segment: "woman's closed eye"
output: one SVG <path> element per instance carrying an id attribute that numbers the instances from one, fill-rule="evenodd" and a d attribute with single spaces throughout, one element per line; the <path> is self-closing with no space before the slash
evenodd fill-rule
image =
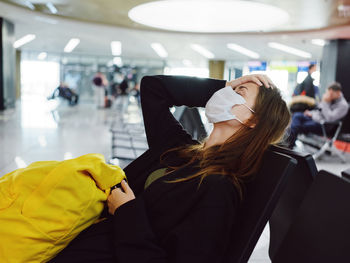
<path id="1" fill-rule="evenodd" d="M 240 86 L 236 88 L 235 89 L 236 93 L 237 93 L 242 96 L 245 97 L 246 95 L 247 89 L 248 88 L 244 86 Z"/>

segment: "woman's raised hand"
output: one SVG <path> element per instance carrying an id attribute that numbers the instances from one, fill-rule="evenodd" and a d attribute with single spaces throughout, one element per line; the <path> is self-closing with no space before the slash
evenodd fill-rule
<path id="1" fill-rule="evenodd" d="M 248 82 L 252 82 L 255 83 L 260 86 L 264 85 L 267 88 L 274 88 L 275 86 L 274 84 L 268 76 L 261 74 L 253 74 L 249 75 L 246 75 L 231 81 L 226 82 L 226 86 L 236 87 Z"/>
<path id="2" fill-rule="evenodd" d="M 124 179 L 121 184 L 123 191 L 119 188 L 116 188 L 112 190 L 107 200 L 108 209 L 110 214 L 114 214 L 117 208 L 118 208 L 125 203 L 126 203 L 136 198 L 132 190 L 126 182 Z"/>

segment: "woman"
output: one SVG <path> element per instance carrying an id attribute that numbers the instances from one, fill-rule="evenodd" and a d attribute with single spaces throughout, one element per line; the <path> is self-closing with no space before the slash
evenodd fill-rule
<path id="1" fill-rule="evenodd" d="M 74 240 L 53 262 L 226 262 L 229 255 L 228 246 L 234 234 L 230 232 L 235 221 L 237 208 L 244 195 L 242 188 L 245 179 L 257 171 L 264 152 L 269 144 L 277 142 L 282 136 L 290 118 L 288 110 L 277 89 L 268 87 L 273 83 L 264 75 L 250 75 L 228 82 L 220 80 L 185 77 L 161 76 L 143 77 L 141 84 L 141 102 L 149 150 L 124 169 L 130 185 L 123 181 L 122 188 L 113 190 L 108 200 L 109 212 L 115 216 L 89 228 Z M 175 119 L 168 109 L 175 105 L 184 105 L 192 107 L 205 107 L 208 120 L 214 123 L 213 131 L 205 142 L 201 143 L 192 139 Z"/>

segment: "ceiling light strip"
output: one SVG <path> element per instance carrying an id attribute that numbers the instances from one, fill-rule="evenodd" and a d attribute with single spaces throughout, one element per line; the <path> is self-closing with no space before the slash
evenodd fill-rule
<path id="1" fill-rule="evenodd" d="M 326 41 L 322 39 L 312 39 L 311 42 L 312 44 L 320 46 L 324 46 L 326 43 Z"/>
<path id="2" fill-rule="evenodd" d="M 278 43 L 274 42 L 269 42 L 268 45 L 269 47 L 289 53 L 300 57 L 306 58 L 310 58 L 313 56 L 309 53 L 304 51 L 291 47 Z"/>
<path id="3" fill-rule="evenodd" d="M 35 10 L 35 6 L 30 2 L 31 1 L 25 0 L 24 3 L 26 6 L 32 10 Z"/>
<path id="4" fill-rule="evenodd" d="M 164 58 L 168 57 L 168 53 L 163 46 L 159 43 L 152 43 L 151 46 L 153 49 L 157 54 L 159 56 L 163 58 Z"/>
<path id="5" fill-rule="evenodd" d="M 28 34 L 14 42 L 13 46 L 14 48 L 18 48 L 23 45 L 28 43 L 35 39 L 37 37 L 33 34 Z"/>
<path id="6" fill-rule="evenodd" d="M 50 11 L 52 14 L 57 14 L 58 11 L 56 7 L 50 2 L 46 4 L 46 6 Z"/>
<path id="7" fill-rule="evenodd" d="M 203 56 L 209 59 L 213 59 L 215 57 L 213 53 L 201 46 L 197 44 L 191 44 L 191 48 L 195 51 L 202 55 Z"/>
<path id="8" fill-rule="evenodd" d="M 39 52 L 38 59 L 41 60 L 45 60 L 47 57 L 47 53 L 45 52 L 41 52 L 40 54 Z"/>
<path id="9" fill-rule="evenodd" d="M 228 42 L 227 47 L 232 50 L 240 53 L 251 58 L 257 59 L 261 57 L 260 56 L 259 54 L 255 52 L 245 48 L 239 45 L 233 43 L 229 43 Z"/>
<path id="10" fill-rule="evenodd" d="M 66 46 L 65 45 L 64 52 L 69 53 L 73 51 L 80 42 L 80 39 L 76 38 L 71 38 L 73 39 L 70 39 Z"/>

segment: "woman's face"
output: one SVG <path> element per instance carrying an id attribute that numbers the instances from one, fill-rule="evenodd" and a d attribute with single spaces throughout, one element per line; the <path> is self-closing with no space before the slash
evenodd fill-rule
<path id="1" fill-rule="evenodd" d="M 250 82 L 234 88 L 234 90 L 246 100 L 246 106 L 242 105 L 234 105 L 231 109 L 231 113 L 233 114 L 240 120 L 244 123 L 254 114 L 249 108 L 253 109 L 254 110 L 255 103 L 259 90 L 259 86 L 252 82 Z M 226 122 L 232 126 L 237 127 L 243 125 L 237 120 L 230 120 Z"/>

